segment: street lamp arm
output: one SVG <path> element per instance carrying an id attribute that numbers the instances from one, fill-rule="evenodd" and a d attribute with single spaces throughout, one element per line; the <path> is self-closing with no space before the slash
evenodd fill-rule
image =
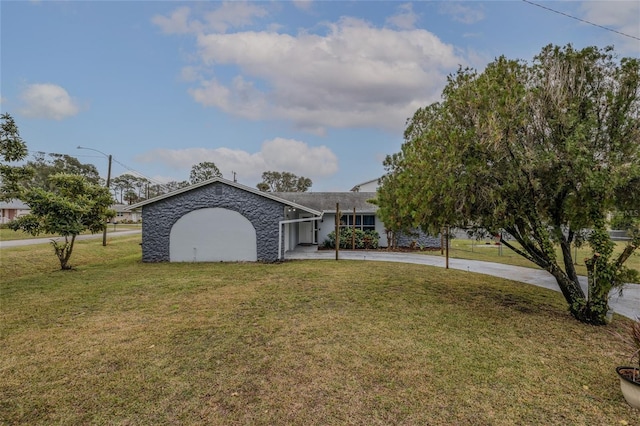
<path id="1" fill-rule="evenodd" d="M 77 149 L 81 149 L 94 151 L 99 153 L 108 158 L 111 156 L 109 155 L 108 155 L 101 151 L 93 148 L 85 147 L 81 146 L 77 146 Z"/>

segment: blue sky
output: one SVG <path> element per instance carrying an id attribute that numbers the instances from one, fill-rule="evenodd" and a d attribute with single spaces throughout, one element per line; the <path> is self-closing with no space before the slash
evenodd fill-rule
<path id="1" fill-rule="evenodd" d="M 605 30 L 522 1 L 466 2 L 328 1 L 196 2 L 153 1 L 2 1 L 1 6 L 1 60 L 0 91 L 2 111 L 13 115 L 30 150 L 76 155 L 83 163 L 94 163 L 106 177 L 107 160 L 94 152 L 75 149 L 79 144 L 113 155 L 113 177 L 133 170 L 155 181 L 187 180 L 191 166 L 202 161 L 214 161 L 228 180 L 235 171 L 239 182 L 254 187 L 265 170 L 288 171 L 313 179 L 312 191 L 340 191 L 383 174 L 383 157 L 400 149 L 405 121 L 419 108 L 438 100 L 448 74 L 462 65 L 482 69 L 498 55 L 529 60 L 547 43 L 580 47 L 613 45 L 621 56 L 639 57 L 640 41 Z M 640 38 L 640 2 L 634 1 L 540 2 L 543 6 Z"/>

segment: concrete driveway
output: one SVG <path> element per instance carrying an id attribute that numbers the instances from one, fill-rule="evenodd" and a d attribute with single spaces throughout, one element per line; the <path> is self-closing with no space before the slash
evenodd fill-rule
<path id="1" fill-rule="evenodd" d="M 555 279 L 551 274 L 543 270 L 488 262 L 449 258 L 449 268 L 499 277 L 534 285 L 556 291 L 560 291 Z M 445 259 L 441 257 L 415 253 L 374 251 L 352 251 L 344 250 L 339 253 L 340 259 L 351 260 L 383 261 L 419 264 L 445 268 Z M 611 292 L 609 302 L 611 309 L 616 313 L 632 319 L 640 317 L 640 284 L 626 284 L 623 289 L 621 296 L 618 289 Z M 319 250 L 314 246 L 309 247 L 299 247 L 285 254 L 285 259 L 335 259 L 335 251 L 325 251 Z M 586 293 L 587 283 L 587 277 L 580 277 L 582 288 Z"/>

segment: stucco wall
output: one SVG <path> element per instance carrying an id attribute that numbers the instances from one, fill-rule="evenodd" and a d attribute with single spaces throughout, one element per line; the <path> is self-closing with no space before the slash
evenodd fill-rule
<path id="1" fill-rule="evenodd" d="M 268 262 L 276 261 L 278 257 L 278 222 L 284 219 L 284 206 L 276 201 L 218 182 L 209 185 L 194 189 L 143 207 L 142 214 L 143 221 L 142 234 L 142 261 L 147 262 L 170 261 L 170 233 L 172 227 L 180 217 L 196 209 L 216 207 L 229 209 L 240 213 L 252 223 L 256 231 L 257 245 L 257 260 Z"/>
<path id="2" fill-rule="evenodd" d="M 335 213 L 325 213 L 323 217 L 323 221 L 318 224 L 318 232 L 317 241 L 318 245 L 322 245 L 327 238 L 329 234 L 335 230 Z M 387 247 L 387 242 L 384 224 L 380 218 L 376 214 L 375 221 L 375 230 L 379 233 L 379 238 L 378 242 L 380 247 Z M 360 213 L 356 212 L 356 214 L 374 214 L 372 213 Z M 344 214 L 350 214 L 345 212 Z"/>

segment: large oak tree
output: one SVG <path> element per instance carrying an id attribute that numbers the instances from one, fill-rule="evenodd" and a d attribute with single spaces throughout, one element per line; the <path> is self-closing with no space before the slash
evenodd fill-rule
<path id="1" fill-rule="evenodd" d="M 387 158 L 385 164 L 388 173 L 383 177 L 378 199 L 382 209 L 393 210 L 399 226 L 419 226 L 428 231 L 437 231 L 443 224 L 467 227 L 497 234 L 504 229 L 518 244 L 502 239 L 502 243 L 554 276 L 573 316 L 581 321 L 594 324 L 605 324 L 610 291 L 637 277 L 637 273 L 623 265 L 640 244 L 639 214 L 640 208 L 640 61 L 630 58 L 617 59 L 612 49 L 560 47 L 551 45 L 544 48 L 531 63 L 499 57 L 482 72 L 463 68 L 449 77 L 440 102 L 418 110 L 408 122 L 401 152 Z M 614 254 L 614 244 L 606 231 L 607 215 L 614 211 L 625 212 L 635 217 L 631 240 L 621 253 Z M 588 273 L 588 293 L 581 290 L 570 248 L 583 234 L 593 253 L 586 261 Z M 555 255 L 559 245 L 561 256 Z"/>

